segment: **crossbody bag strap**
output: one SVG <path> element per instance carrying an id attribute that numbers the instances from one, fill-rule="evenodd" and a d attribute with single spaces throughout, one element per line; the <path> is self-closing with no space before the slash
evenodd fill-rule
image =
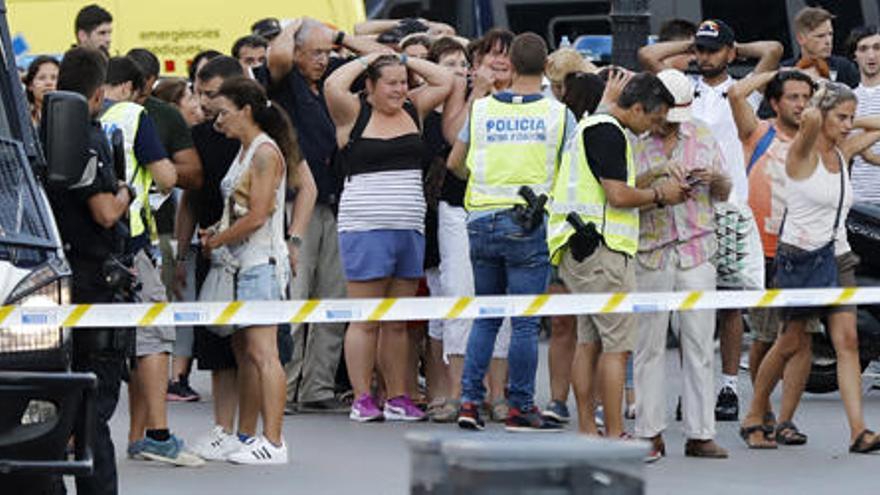
<path id="1" fill-rule="evenodd" d="M 839 200 L 832 235 L 832 242 L 836 240 L 840 222 L 845 193 L 845 175 L 844 163 L 839 149 L 836 149 L 839 164 L 840 188 Z"/>

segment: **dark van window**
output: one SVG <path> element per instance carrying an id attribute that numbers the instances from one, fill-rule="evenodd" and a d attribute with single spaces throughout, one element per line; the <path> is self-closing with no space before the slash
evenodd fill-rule
<path id="1" fill-rule="evenodd" d="M 785 58 L 792 55 L 791 39 L 788 23 L 787 9 L 784 1 L 751 0 L 723 1 L 719 0 L 702 0 L 703 19 L 719 19 L 731 26 L 735 33 L 738 42 L 747 42 L 770 39 L 781 42 L 785 49 Z"/>

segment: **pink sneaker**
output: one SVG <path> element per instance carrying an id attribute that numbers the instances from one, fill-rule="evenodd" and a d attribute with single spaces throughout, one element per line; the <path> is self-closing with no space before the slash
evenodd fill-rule
<path id="1" fill-rule="evenodd" d="M 390 420 L 416 422 L 427 419 L 425 412 L 415 405 L 407 395 L 403 395 L 387 400 L 384 406 L 384 415 L 386 419 Z"/>
<path id="2" fill-rule="evenodd" d="M 383 412 L 377 407 L 374 398 L 368 394 L 362 394 L 352 405 L 351 411 L 349 416 L 351 420 L 362 423 L 380 421 L 384 420 Z"/>

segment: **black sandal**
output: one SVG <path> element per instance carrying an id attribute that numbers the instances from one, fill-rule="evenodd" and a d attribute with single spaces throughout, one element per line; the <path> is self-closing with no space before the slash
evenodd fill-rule
<path id="1" fill-rule="evenodd" d="M 880 451 L 880 436 L 878 436 L 872 431 L 867 429 L 860 433 L 849 449 L 850 453 L 868 454 L 876 451 Z M 869 435 L 874 436 L 874 440 L 870 442 L 866 441 Z"/>
<path id="2" fill-rule="evenodd" d="M 772 411 L 768 411 L 763 417 L 762 423 L 766 431 L 770 431 L 769 435 L 765 435 L 767 439 L 771 441 L 775 440 L 775 433 L 777 425 L 777 420 L 774 413 Z"/>
<path id="3" fill-rule="evenodd" d="M 763 424 L 758 424 L 747 427 L 743 425 L 740 429 L 740 435 L 750 449 L 763 450 L 767 450 L 776 449 L 777 447 L 776 443 L 764 444 L 756 444 L 749 441 L 749 439 L 755 432 L 763 432 L 765 440 L 773 441 L 767 437 L 772 430 L 768 433 L 768 428 Z"/>
<path id="4" fill-rule="evenodd" d="M 778 424 L 775 430 L 775 439 L 778 444 L 790 446 L 795 446 L 807 444 L 808 437 L 800 431 L 794 423 L 789 421 Z"/>

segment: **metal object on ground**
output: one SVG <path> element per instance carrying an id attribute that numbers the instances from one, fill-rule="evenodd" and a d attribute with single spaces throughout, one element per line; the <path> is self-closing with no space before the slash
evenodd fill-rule
<path id="1" fill-rule="evenodd" d="M 636 441 L 620 441 L 588 438 L 572 434 L 537 436 L 487 433 L 477 434 L 435 434 L 421 432 L 407 435 L 411 455 L 411 495 L 466 493 L 475 495 L 562 494 L 612 494 L 619 495 L 640 494 L 644 492 L 643 459 L 648 451 L 648 443 Z"/>

